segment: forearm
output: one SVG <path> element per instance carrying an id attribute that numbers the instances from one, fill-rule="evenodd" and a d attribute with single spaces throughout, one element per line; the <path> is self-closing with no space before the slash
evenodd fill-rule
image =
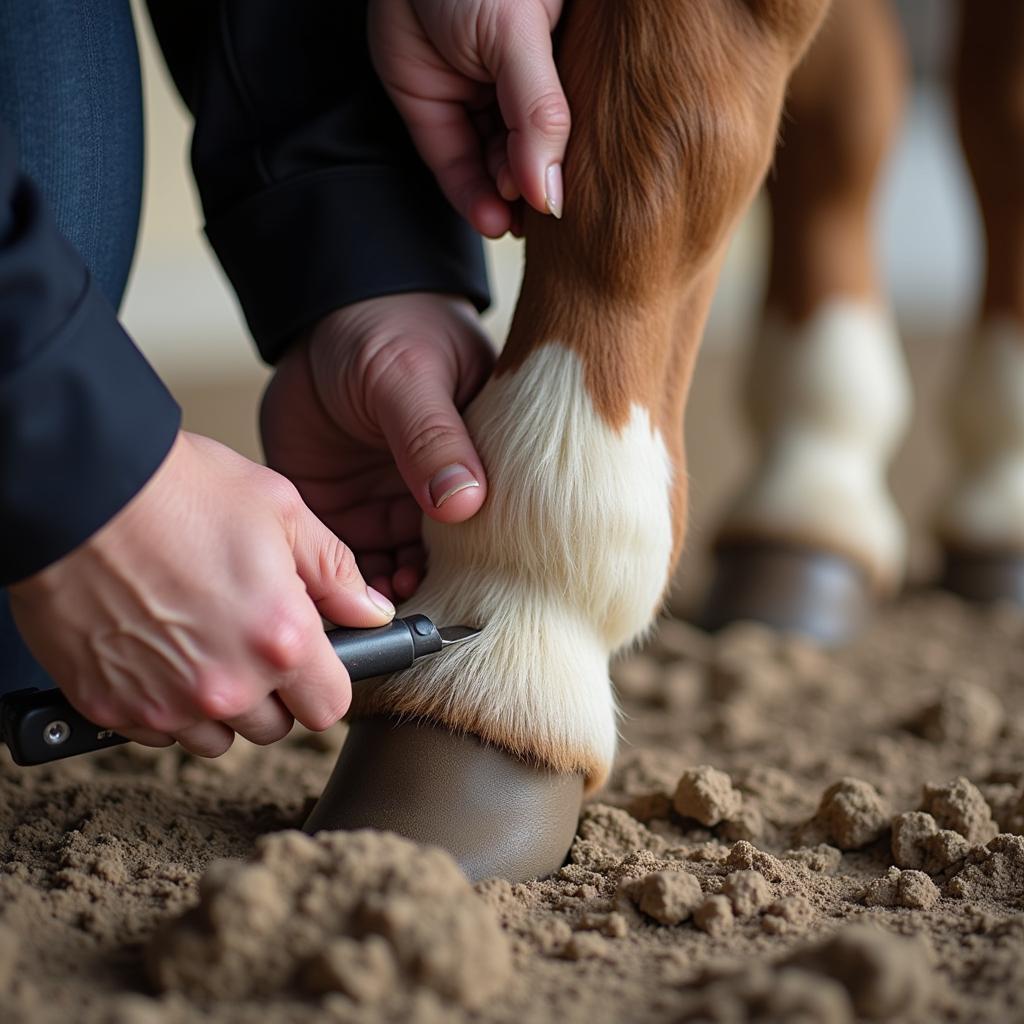
<path id="1" fill-rule="evenodd" d="M 171 446 L 180 418 L 178 407 L 122 328 L 74 249 L 61 237 L 35 186 L 19 171 L 12 144 L 0 128 L 0 584 L 7 584 L 35 573 L 82 543 L 132 498 L 154 472 Z"/>

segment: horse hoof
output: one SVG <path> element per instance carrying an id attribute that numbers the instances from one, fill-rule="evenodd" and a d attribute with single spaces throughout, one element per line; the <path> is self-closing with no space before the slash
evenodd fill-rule
<path id="1" fill-rule="evenodd" d="M 380 715 L 354 720 L 327 786 L 304 826 L 307 832 L 369 828 L 393 832 L 417 842 L 447 849 L 472 882 L 493 876 L 521 882 L 553 873 L 563 865 L 577 826 L 583 791 L 583 776 L 556 775 L 468 735 L 459 735 L 431 722 L 398 721 Z"/>
<path id="2" fill-rule="evenodd" d="M 1005 601 L 1024 606 L 1024 556 L 1008 552 L 996 553 L 983 553 L 948 548 L 945 552 L 943 573 L 940 583 L 941 587 L 971 602 L 986 603 Z"/>
<path id="3" fill-rule="evenodd" d="M 713 581 L 697 623 L 712 633 L 738 621 L 755 621 L 779 631 L 804 634 L 823 646 L 836 647 L 848 642 L 862 629 L 872 611 L 873 595 L 868 575 L 851 561 L 832 553 L 794 545 L 758 543 L 722 545 L 717 551 Z"/>

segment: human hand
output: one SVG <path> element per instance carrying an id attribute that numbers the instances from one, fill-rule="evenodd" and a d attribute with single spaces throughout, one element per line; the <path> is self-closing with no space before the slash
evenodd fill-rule
<path id="1" fill-rule="evenodd" d="M 513 204 L 521 197 L 537 211 L 561 216 L 563 201 L 562 164 L 570 129 L 570 112 L 553 60 L 551 33 L 561 13 L 561 0 L 370 0 L 368 37 L 376 70 L 409 129 L 413 141 L 452 205 L 484 236 L 499 237 L 510 229 L 521 231 L 520 212 Z"/>
<path id="2" fill-rule="evenodd" d="M 485 501 L 487 484 L 483 466 L 459 414 L 486 381 L 494 362 L 494 352 L 471 305 L 462 298 L 414 292 L 357 302 L 325 317 L 306 339 L 292 346 L 279 363 L 262 402 L 261 425 L 267 463 L 293 481 L 308 506 L 353 548 L 364 575 L 376 589 L 393 599 L 408 599 L 419 584 L 425 566 L 420 527 L 423 512 L 441 522 L 454 523 L 469 519 Z"/>
<path id="3" fill-rule="evenodd" d="M 348 675 L 325 637 L 318 612 L 332 621 L 359 628 L 385 625 L 395 610 L 368 592 L 350 552 L 302 503 L 294 487 L 277 474 L 208 439 L 182 433 L 158 471 L 130 503 L 90 539 L 51 566 L 10 588 L 12 612 L 28 645 L 74 706 L 91 721 L 149 745 L 166 745 L 176 739 L 193 753 L 216 757 L 229 747 L 236 731 L 257 743 L 271 743 L 288 733 L 294 717 L 311 729 L 322 730 L 342 717 L 351 699 Z"/>

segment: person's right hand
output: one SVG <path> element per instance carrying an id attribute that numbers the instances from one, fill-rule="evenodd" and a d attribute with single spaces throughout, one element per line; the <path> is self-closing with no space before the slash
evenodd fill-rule
<path id="1" fill-rule="evenodd" d="M 26 643 L 78 711 L 97 724 L 149 745 L 166 745 L 175 739 L 195 754 L 217 757 L 231 745 L 235 731 L 258 743 L 271 743 L 288 733 L 293 717 L 314 731 L 329 727 L 344 714 L 350 701 L 349 676 L 325 637 L 320 617 L 351 627 L 384 626 L 395 614 L 390 602 L 368 589 L 348 548 L 305 507 L 293 486 L 281 476 L 208 439 L 182 433 L 156 474 L 125 508 L 85 543 L 41 572 L 10 587 L 12 612 Z"/>

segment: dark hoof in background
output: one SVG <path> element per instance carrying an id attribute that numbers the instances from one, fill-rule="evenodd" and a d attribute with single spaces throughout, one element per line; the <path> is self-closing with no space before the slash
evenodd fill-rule
<path id="1" fill-rule="evenodd" d="M 420 843 L 446 849 L 472 881 L 495 876 L 521 882 L 548 875 L 562 867 L 575 834 L 582 798 L 583 776 L 558 775 L 527 763 L 472 736 L 456 734 L 433 723 L 394 720 L 381 716 L 354 720 L 328 784 L 304 826 L 307 832 L 369 828 L 393 832 Z"/>
<path id="2" fill-rule="evenodd" d="M 1008 553 L 984 553 L 947 549 L 944 558 L 944 570 L 940 583 L 941 587 L 969 601 L 978 603 L 1011 602 L 1024 607 L 1024 555 Z"/>
<path id="3" fill-rule="evenodd" d="M 864 570 L 849 560 L 835 554 L 805 547 L 762 543 L 722 545 L 716 550 L 713 582 L 697 621 L 702 628 L 714 632 L 738 621 L 755 621 L 782 632 L 803 634 L 824 646 L 835 647 L 847 643 L 863 628 L 872 613 L 875 603 L 871 584 Z"/>

